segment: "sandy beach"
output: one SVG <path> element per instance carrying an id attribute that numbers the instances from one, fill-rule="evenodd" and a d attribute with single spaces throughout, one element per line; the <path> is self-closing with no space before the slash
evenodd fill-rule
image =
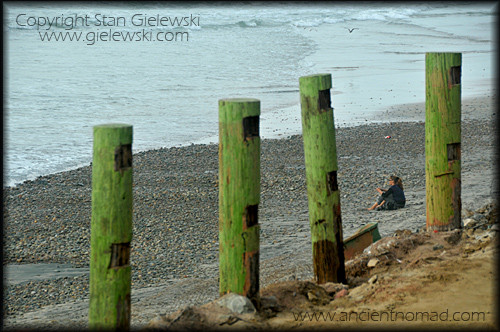
<path id="1" fill-rule="evenodd" d="M 132 267 L 132 328 L 141 328 L 158 315 L 171 313 L 186 305 L 201 305 L 218 298 L 218 146 L 200 144 L 177 148 L 166 148 L 134 154 L 134 234 L 131 253 Z M 87 166 L 75 170 L 49 175 L 4 190 L 4 269 L 12 265 L 26 265 L 25 273 L 40 274 L 31 264 L 61 264 L 61 268 L 47 272 L 45 278 L 17 283 L 15 274 L 10 274 L 4 293 L 4 327 L 8 329 L 26 327 L 61 329 L 86 327 L 88 311 L 88 271 L 90 255 L 91 169 Z M 418 104 L 398 107 L 397 114 L 411 115 L 416 121 L 373 123 L 372 119 L 366 119 L 367 124 L 351 127 L 338 127 L 336 131 L 339 168 L 338 174 L 344 239 L 368 222 L 378 222 L 381 236 L 389 236 L 397 230 L 407 229 L 415 233 L 425 225 L 425 179 L 424 124 L 421 120 L 422 108 Z M 302 138 L 299 134 L 279 139 L 263 139 L 261 151 L 261 202 L 259 206 L 259 222 L 261 226 L 261 288 L 281 280 L 309 280 L 313 278 Z M 462 110 L 462 210 L 477 210 L 498 196 L 495 170 L 496 96 L 463 100 Z M 396 174 L 403 179 L 408 205 L 402 210 L 373 212 L 366 211 L 376 198 L 375 187 L 385 187 L 390 174 Z M 63 267 L 69 267 L 80 269 L 81 274 L 64 275 Z"/>

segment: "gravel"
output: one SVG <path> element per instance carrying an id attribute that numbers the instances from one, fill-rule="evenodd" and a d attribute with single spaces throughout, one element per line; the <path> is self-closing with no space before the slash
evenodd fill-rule
<path id="1" fill-rule="evenodd" d="M 131 249 L 132 289 L 141 289 L 170 281 L 191 278 L 202 280 L 216 280 L 218 273 L 218 146 L 214 144 L 166 148 L 134 154 L 134 225 Z M 4 249 L 3 264 L 58 263 L 88 268 L 90 258 L 91 185 L 91 165 L 73 170 L 41 177 L 4 190 Z M 402 178 L 409 203 L 419 204 L 423 199 L 417 195 L 425 186 L 424 122 L 398 122 L 337 128 L 338 181 L 341 192 L 342 219 L 345 238 L 375 217 L 366 210 L 376 199 L 375 187 L 386 187 L 388 175 L 395 174 Z M 309 226 L 302 136 L 297 135 L 282 139 L 265 139 L 261 145 L 261 200 L 259 206 L 259 222 L 261 226 L 261 260 L 273 261 L 274 271 L 267 272 L 264 284 L 290 274 L 280 272 L 279 257 L 310 248 Z M 89 297 L 89 275 L 28 282 L 16 285 L 4 285 L 3 315 L 13 317 L 45 306 L 85 299 Z M 484 151 L 493 151 L 495 122 L 482 120 L 462 121 L 462 172 L 475 172 L 493 168 L 492 156 Z M 398 228 L 385 220 L 387 226 L 381 227 L 382 237 Z"/>

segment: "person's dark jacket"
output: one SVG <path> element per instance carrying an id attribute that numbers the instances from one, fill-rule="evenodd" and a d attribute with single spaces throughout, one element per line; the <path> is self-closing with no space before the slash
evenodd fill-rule
<path id="1" fill-rule="evenodd" d="M 399 205 L 404 206 L 406 201 L 404 193 L 402 189 L 397 185 L 393 185 L 386 191 L 382 194 L 382 197 L 386 198 L 387 197 L 391 194 L 393 195 L 393 198 L 395 202 Z"/>

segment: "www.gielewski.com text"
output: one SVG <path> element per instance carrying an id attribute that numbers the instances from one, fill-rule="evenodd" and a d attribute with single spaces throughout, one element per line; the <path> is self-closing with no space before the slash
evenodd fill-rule
<path id="1" fill-rule="evenodd" d="M 129 31 L 113 31 L 110 29 L 106 31 L 93 31 L 85 33 L 73 31 L 73 32 L 65 31 L 67 32 L 38 32 L 41 41 L 64 41 L 77 42 L 82 41 L 87 43 L 87 45 L 93 45 L 97 42 L 110 42 L 114 41 L 135 42 L 161 42 L 184 41 L 189 41 L 189 32 L 177 32 L 163 31 L 155 32 L 150 30 L 142 29 L 142 31 L 131 32 Z"/>

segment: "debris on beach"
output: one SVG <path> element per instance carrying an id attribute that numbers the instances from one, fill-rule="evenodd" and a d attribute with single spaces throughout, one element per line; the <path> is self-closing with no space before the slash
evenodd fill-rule
<path id="1" fill-rule="evenodd" d="M 440 291 L 438 300 L 433 293 L 433 289 L 442 289 L 444 284 L 451 289 L 464 287 L 460 283 L 471 283 L 467 278 L 481 278 L 490 280 L 493 287 L 489 269 L 493 269 L 493 255 L 498 249 L 497 210 L 496 205 L 490 203 L 469 216 L 479 219 L 480 223 L 470 223 L 461 229 L 445 232 L 413 232 L 407 229 L 398 230 L 374 243 L 346 263 L 347 284 L 335 283 L 331 282 L 319 285 L 312 280 L 291 280 L 274 283 L 261 290 L 261 306 L 259 310 L 250 310 L 235 312 L 219 304 L 229 302 L 235 295 L 227 294 L 219 299 L 199 307 L 186 307 L 168 315 L 162 315 L 151 321 L 142 331 L 191 328 L 215 330 L 224 329 L 284 329 L 302 327 L 304 322 L 297 321 L 294 317 L 305 312 L 354 312 L 363 310 L 367 307 L 393 311 L 402 310 L 412 304 L 427 301 L 446 302 L 447 296 L 453 296 L 454 290 L 449 292 Z M 307 321 L 308 327 L 326 326 L 326 320 L 319 319 L 314 321 Z M 479 323 L 488 326 L 494 321 L 492 316 L 487 321 Z M 336 321 L 329 321 L 329 327 L 333 327 Z M 470 322 L 463 321 L 464 326 L 472 326 Z M 481 271 L 476 271 L 479 263 L 482 267 Z M 475 271 L 478 276 L 472 276 L 471 271 Z"/>

